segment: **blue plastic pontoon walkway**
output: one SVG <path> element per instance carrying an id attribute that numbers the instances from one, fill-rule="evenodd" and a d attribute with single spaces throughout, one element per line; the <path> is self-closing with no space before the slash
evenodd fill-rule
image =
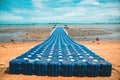
<path id="1" fill-rule="evenodd" d="M 12 74 L 23 74 L 28 75 L 49 76 L 82 76 L 80 77 L 87 76 L 93 76 L 91 77 L 100 76 L 111 76 L 112 64 L 106 61 L 102 58 L 97 55 L 90 50 L 88 49 L 84 46 L 76 43 L 72 40 L 69 37 L 65 32 L 63 28 L 59 27 L 55 29 L 55 30 L 49 38 L 44 42 L 43 43 L 36 46 L 24 54 L 20 56 L 19 56 L 11 61 L 10 60 L 9 67 L 9 73 Z"/>

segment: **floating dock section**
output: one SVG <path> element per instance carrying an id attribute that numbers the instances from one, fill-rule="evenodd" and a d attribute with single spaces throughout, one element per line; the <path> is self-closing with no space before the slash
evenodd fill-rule
<path id="1" fill-rule="evenodd" d="M 82 77 L 87 76 L 91 77 L 102 76 L 102 77 L 107 76 L 111 76 L 112 66 L 112 64 L 106 61 L 102 58 L 95 54 L 95 53 L 88 49 L 84 46 L 76 43 L 72 40 L 70 38 L 66 33 L 62 27 L 57 27 L 59 28 L 56 28 L 49 38 L 44 42 L 43 43 L 36 46 L 27 52 L 22 55 L 17 57 L 17 58 L 10 61 L 9 64 L 9 73 L 12 74 L 22 74 L 29 75 L 46 76 L 63 76 L 68 77 L 73 76 Z"/>

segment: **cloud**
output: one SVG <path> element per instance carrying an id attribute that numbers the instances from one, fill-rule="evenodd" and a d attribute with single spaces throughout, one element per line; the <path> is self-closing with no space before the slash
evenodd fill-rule
<path id="1" fill-rule="evenodd" d="M 91 23 L 98 22 L 110 22 L 112 21 L 117 22 L 119 21 L 120 23 L 120 3 L 112 0 L 106 2 L 102 0 L 31 0 L 31 4 L 30 2 L 21 2 L 24 3 L 24 7 L 20 8 L 18 7 L 23 5 L 22 4 L 18 6 L 16 5 L 12 7 L 11 5 L 10 10 L 5 11 L 5 9 L 1 9 L 3 10 L 0 12 L 0 21 L 16 21 L 21 22 L 19 21 L 28 22 L 29 19 L 29 22 L 82 22 L 86 23 L 93 22 Z M 30 6 L 31 5 L 30 9 L 28 6 Z M 17 2 L 16 4 L 18 4 Z M 14 3 L 15 5 L 15 2 Z M 28 4 L 25 4 L 26 3 Z"/>
<path id="2" fill-rule="evenodd" d="M 83 1 L 79 4 L 86 4 L 89 5 L 87 4 L 95 5 L 99 5 L 99 2 L 96 0 L 81 0 Z"/>
<path id="3" fill-rule="evenodd" d="M 33 7 L 34 6 L 37 8 L 45 8 L 46 7 L 43 3 L 44 0 L 32 0 Z"/>
<path id="4" fill-rule="evenodd" d="M 1 11 L 0 14 L 1 12 L 0 17 L 0 21 L 12 21 L 10 20 L 15 21 L 17 21 L 15 20 L 19 21 L 23 20 L 23 17 L 21 16 L 15 15 L 7 12 Z"/>

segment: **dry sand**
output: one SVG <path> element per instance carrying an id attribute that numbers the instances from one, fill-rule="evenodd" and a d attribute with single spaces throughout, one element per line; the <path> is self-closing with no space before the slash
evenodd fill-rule
<path id="1" fill-rule="evenodd" d="M 112 63 L 113 66 L 112 75 L 111 77 L 73 77 L 75 76 L 71 77 L 54 77 L 44 76 L 40 77 L 42 76 L 38 76 L 32 75 L 34 76 L 21 75 L 23 74 L 19 75 L 13 75 L 6 73 L 5 72 L 5 71 L 9 64 L 9 61 L 24 53 L 36 45 L 42 43 L 40 42 L 35 42 L 15 43 L 16 44 L 12 43 L 0 43 L 0 80 L 120 80 L 120 41 L 118 42 L 111 42 L 105 41 L 107 42 L 100 42 L 100 44 L 95 43 L 91 42 L 77 42 L 83 44 L 93 51 L 94 52 L 108 61 Z"/>

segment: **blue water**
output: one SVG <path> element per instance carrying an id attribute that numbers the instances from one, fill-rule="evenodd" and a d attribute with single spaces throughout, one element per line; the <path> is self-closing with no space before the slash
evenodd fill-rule
<path id="1" fill-rule="evenodd" d="M 10 42 L 10 38 L 15 38 L 17 42 L 18 41 L 19 42 L 20 40 L 20 42 L 24 39 L 20 37 L 17 37 L 21 34 L 25 34 L 26 32 L 19 31 L 14 33 L 5 33 L 4 30 L 1 34 L 1 30 L 10 28 L 8 29 L 17 28 L 33 28 L 48 27 L 55 27 L 55 25 L 58 27 L 60 26 L 65 27 L 63 26 L 67 25 L 67 27 L 72 27 L 87 28 L 92 28 L 90 29 L 95 28 L 100 29 L 109 33 L 110 33 L 112 34 L 101 35 L 87 36 L 86 35 L 86 39 L 83 40 L 88 40 L 88 39 L 92 41 L 93 39 L 94 41 L 96 37 L 100 37 L 101 41 L 102 40 L 112 41 L 110 40 L 115 41 L 120 41 L 120 24 L 81 24 L 77 23 L 79 24 L 70 23 L 58 24 L 54 24 L 43 23 L 41 24 L 19 24 L 15 25 L 17 24 L 11 25 L 1 25 L 0 23 L 0 42 Z M 34 39 L 27 39 L 27 41 L 34 41 Z M 74 38 L 71 39 L 78 40 L 80 39 L 78 38 L 79 39 Z M 46 40 L 44 39 L 37 39 L 40 40 Z"/>

